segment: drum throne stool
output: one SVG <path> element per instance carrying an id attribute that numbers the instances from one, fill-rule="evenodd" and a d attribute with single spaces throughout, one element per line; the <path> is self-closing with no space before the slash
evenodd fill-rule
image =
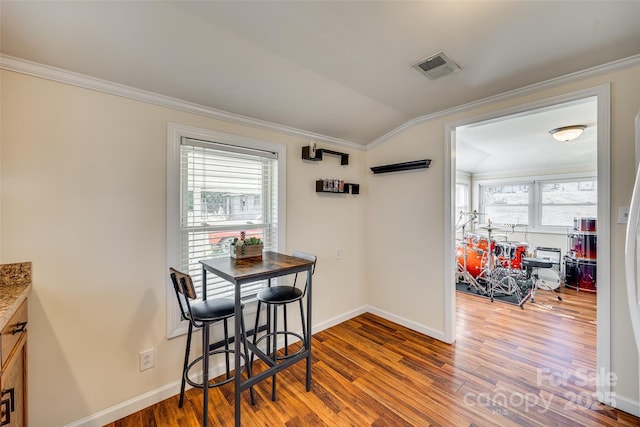
<path id="1" fill-rule="evenodd" d="M 532 282 L 531 288 L 528 293 L 519 304 L 521 308 L 530 299 L 533 303 L 537 289 L 548 290 L 557 292 L 556 288 L 549 285 L 542 279 L 540 279 L 538 271 L 541 268 L 545 268 L 549 269 L 553 267 L 553 262 L 546 258 L 532 258 L 522 257 L 522 266 L 525 267 Z M 562 301 L 561 297 L 557 295 L 557 300 Z"/>

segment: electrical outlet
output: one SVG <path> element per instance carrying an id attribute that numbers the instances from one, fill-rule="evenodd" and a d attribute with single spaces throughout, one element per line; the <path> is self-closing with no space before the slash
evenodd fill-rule
<path id="1" fill-rule="evenodd" d="M 140 352 L 139 355 L 139 365 L 140 371 L 143 371 L 155 367 L 155 349 L 151 348 Z"/>

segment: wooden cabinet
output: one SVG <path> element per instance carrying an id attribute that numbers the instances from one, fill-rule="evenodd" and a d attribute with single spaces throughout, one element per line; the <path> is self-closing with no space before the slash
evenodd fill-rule
<path id="1" fill-rule="evenodd" d="M 16 311 L 0 333 L 0 358 L 1 362 L 0 379 L 0 426 L 18 426 L 22 427 L 27 425 L 26 385 L 26 351 L 27 331 L 26 327 L 28 318 L 27 307 L 27 300 L 25 300 Z"/>

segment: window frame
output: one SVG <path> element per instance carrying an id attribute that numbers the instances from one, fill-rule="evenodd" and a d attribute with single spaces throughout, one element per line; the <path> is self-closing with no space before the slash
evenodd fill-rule
<path id="1" fill-rule="evenodd" d="M 542 225 L 543 215 L 543 206 L 592 206 L 596 208 L 596 214 L 592 215 L 586 215 L 590 217 L 597 216 L 597 177 L 583 177 L 577 178 L 550 179 L 543 181 L 536 181 L 537 190 L 536 193 L 538 197 L 536 205 L 537 210 L 536 217 L 540 224 L 540 228 L 550 228 L 566 230 L 569 227 L 573 227 L 573 223 L 566 225 Z M 596 203 L 581 204 L 573 203 L 551 204 L 547 203 L 547 204 L 542 203 L 543 184 L 557 184 L 578 182 L 591 182 L 592 180 L 596 185 Z"/>
<path id="2" fill-rule="evenodd" d="M 554 234 L 566 234 L 573 227 L 554 225 L 541 225 L 542 215 L 541 195 L 542 189 L 542 184 L 563 182 L 594 181 L 598 182 L 597 172 L 580 172 L 565 174 L 538 175 L 484 179 L 478 179 L 473 181 L 473 206 L 479 212 L 483 212 L 483 203 L 481 199 L 481 186 L 497 186 L 521 185 L 530 184 L 528 212 L 528 218 L 529 224 L 527 227 L 528 232 L 532 232 Z M 480 216 L 480 223 L 486 224 L 486 218 Z"/>
<path id="3" fill-rule="evenodd" d="M 456 215 L 460 215 L 460 211 L 469 212 L 473 209 L 471 207 L 472 205 L 471 194 L 472 187 L 471 182 L 470 175 L 463 173 L 457 173 L 456 186 L 454 193 L 455 200 L 454 201 L 454 207 L 456 211 Z M 458 186 L 462 187 L 464 193 L 462 198 L 464 198 L 464 206 L 460 206 L 457 204 L 458 200 Z"/>
<path id="4" fill-rule="evenodd" d="M 180 151 L 182 138 L 214 142 L 239 147 L 245 149 L 270 151 L 277 154 L 278 169 L 277 173 L 278 185 L 277 191 L 278 215 L 278 228 L 277 247 L 272 250 L 283 251 L 286 240 L 286 149 L 286 145 L 278 143 L 210 130 L 168 122 L 167 127 L 167 157 L 166 220 L 167 264 L 165 269 L 166 287 L 167 338 L 172 338 L 187 332 L 187 322 L 182 320 L 172 283 L 168 275 L 168 269 L 179 264 L 180 228 Z M 255 312 L 255 304 L 247 304 L 244 309 L 250 312 Z"/>
<path id="5" fill-rule="evenodd" d="M 536 204 L 532 198 L 535 197 L 535 187 L 533 182 L 526 180 L 519 179 L 517 180 L 498 181 L 494 182 L 480 183 L 477 188 L 478 212 L 485 213 L 484 201 L 483 198 L 482 187 L 489 186 L 499 186 L 503 187 L 516 186 L 528 186 L 527 196 L 527 205 L 508 205 L 511 206 L 526 206 L 527 210 L 527 226 L 531 227 L 533 223 L 532 212 L 532 207 Z M 497 222 L 488 214 L 479 216 L 479 224 L 487 225 L 490 218 L 493 225 L 505 225 L 505 224 Z"/>

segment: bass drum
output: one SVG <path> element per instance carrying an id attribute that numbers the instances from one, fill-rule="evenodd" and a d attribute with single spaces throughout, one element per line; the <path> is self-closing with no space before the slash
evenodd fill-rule
<path id="1" fill-rule="evenodd" d="M 538 289 L 549 290 L 555 290 L 559 288 L 561 283 L 560 277 L 557 271 L 553 269 L 549 268 L 538 268 L 537 271 L 538 278 L 536 284 Z"/>
<path id="2" fill-rule="evenodd" d="M 596 283 L 596 269 L 597 265 L 596 260 L 580 260 L 565 256 L 565 282 L 567 287 L 580 291 L 596 292 L 597 288 Z"/>

